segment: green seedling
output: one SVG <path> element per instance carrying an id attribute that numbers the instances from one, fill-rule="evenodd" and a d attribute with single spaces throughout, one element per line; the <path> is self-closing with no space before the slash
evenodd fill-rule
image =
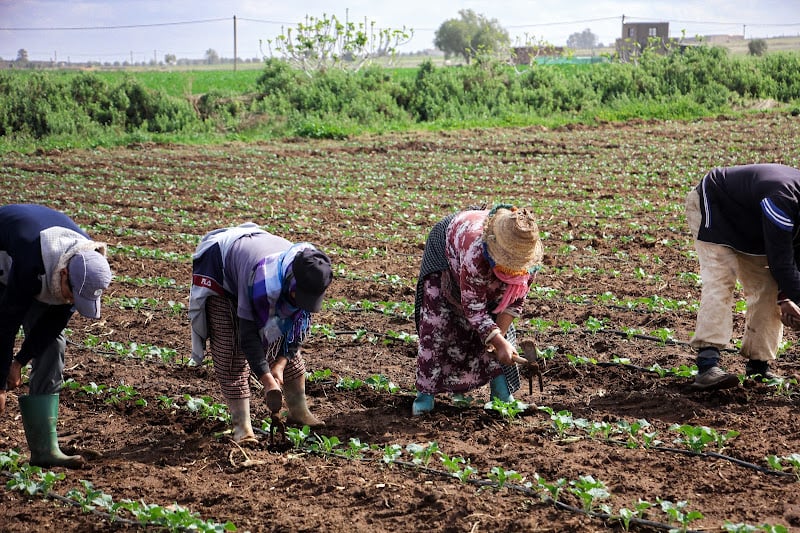
<path id="1" fill-rule="evenodd" d="M 113 509 L 113 498 L 109 495 L 100 490 L 96 490 L 91 482 L 84 480 L 79 480 L 83 488 L 83 492 L 77 489 L 71 489 L 66 493 L 66 497 L 78 503 L 83 512 L 90 512 L 99 509 L 105 511 Z"/>
<path id="2" fill-rule="evenodd" d="M 495 488 L 498 490 L 502 489 L 507 483 L 516 481 L 517 482 L 522 482 L 523 478 L 521 474 L 513 470 L 506 470 L 500 466 L 492 467 L 488 475 L 488 478 L 495 483 Z"/>
<path id="3" fill-rule="evenodd" d="M 364 386 L 365 386 L 365 382 L 356 378 L 353 378 L 345 376 L 340 378 L 336 385 L 336 388 L 347 390 L 356 390 Z"/>
<path id="4" fill-rule="evenodd" d="M 561 330 L 562 334 L 569 334 L 578 327 L 578 325 L 570 321 L 562 319 L 558 321 L 558 325 Z"/>
<path id="5" fill-rule="evenodd" d="M 648 449 L 659 446 L 664 443 L 662 441 L 657 439 L 658 431 L 654 431 L 652 432 L 646 432 L 642 434 L 642 438 L 643 442 L 642 444 L 644 448 Z"/>
<path id="6" fill-rule="evenodd" d="M 350 438 L 348 445 L 346 450 L 342 452 L 345 457 L 352 460 L 359 459 L 363 458 L 363 452 L 369 450 L 370 446 L 366 443 L 362 443 L 359 438 Z"/>
<path id="7" fill-rule="evenodd" d="M 575 367 L 583 365 L 597 365 L 597 360 L 593 358 L 585 356 L 577 356 L 570 354 L 564 354 L 568 360 L 569 364 Z"/>
<path id="8" fill-rule="evenodd" d="M 569 482 L 572 487 L 569 491 L 573 494 L 581 501 L 584 512 L 591 513 L 598 509 L 609 514 L 610 511 L 607 505 L 596 505 L 597 500 L 609 498 L 610 494 L 602 481 L 596 480 L 590 475 L 585 476 L 579 476 L 579 480 Z"/>
<path id="9" fill-rule="evenodd" d="M 732 533 L 752 533 L 756 532 L 777 533 L 788 533 L 789 529 L 785 526 L 781 525 L 777 525 L 763 524 L 759 526 L 756 526 L 743 523 L 733 523 L 726 521 L 722 528 L 725 531 Z"/>
<path id="10" fill-rule="evenodd" d="M 643 334 L 643 331 L 641 329 L 633 327 L 627 327 L 622 330 L 626 335 L 629 341 L 630 340 L 634 338 L 634 336 Z"/>
<path id="11" fill-rule="evenodd" d="M 439 452 L 441 461 L 445 467 L 453 476 L 457 478 L 463 483 L 467 482 L 470 476 L 477 473 L 477 469 L 471 466 L 469 459 L 465 459 L 461 457 L 450 457 L 442 452 Z M 461 465 L 465 465 L 462 469 Z"/>
<path id="12" fill-rule="evenodd" d="M 621 522 L 625 531 L 629 531 L 631 523 L 634 518 L 642 518 L 645 512 L 654 505 L 650 502 L 639 499 L 639 500 L 633 509 L 621 508 L 619 512 L 619 519 Z"/>
<path id="13" fill-rule="evenodd" d="M 646 419 L 639 419 L 632 423 L 625 420 L 621 420 L 617 422 L 617 426 L 620 432 L 627 435 L 627 441 L 626 443 L 627 447 L 632 449 L 638 447 L 638 436 L 643 430 L 652 426 Z"/>
<path id="14" fill-rule="evenodd" d="M 171 398 L 164 395 L 160 395 L 157 399 L 162 409 L 172 409 L 175 401 L 174 398 Z"/>
<path id="15" fill-rule="evenodd" d="M 509 402 L 505 402 L 497 398 L 491 398 L 493 399 L 485 404 L 484 409 L 494 411 L 500 414 L 503 419 L 510 420 L 526 410 L 529 405 L 518 400 L 514 400 Z"/>
<path id="16" fill-rule="evenodd" d="M 453 393 L 451 396 L 451 400 L 456 407 L 462 408 L 466 408 L 471 406 L 474 400 L 474 398 L 468 395 L 457 393 Z"/>
<path id="17" fill-rule="evenodd" d="M 429 442 L 425 445 L 413 443 L 406 445 L 406 451 L 412 454 L 412 463 L 427 467 L 434 453 L 439 452 L 438 443 L 434 442 Z"/>
<path id="18" fill-rule="evenodd" d="M 315 335 L 321 335 L 328 339 L 336 339 L 337 336 L 334 330 L 330 325 L 324 324 L 311 324 L 311 332 Z"/>
<path id="19" fill-rule="evenodd" d="M 391 394 L 398 392 L 401 388 L 391 382 L 387 376 L 381 375 L 373 375 L 365 380 L 365 384 L 378 391 L 383 391 L 388 392 Z"/>
<path id="20" fill-rule="evenodd" d="M 590 316 L 584 323 L 585 328 L 592 334 L 596 334 L 598 332 L 603 330 L 605 326 L 606 319 L 600 319 Z"/>
<path id="21" fill-rule="evenodd" d="M 785 460 L 791 468 L 792 473 L 796 476 L 797 480 L 800 481 L 800 454 L 794 453 L 788 456 L 769 455 L 766 459 L 771 468 L 778 471 L 785 471 L 785 467 L 782 465 Z"/>
<path id="22" fill-rule="evenodd" d="M 301 428 L 296 428 L 292 427 L 286 428 L 285 433 L 286 437 L 292 444 L 294 448 L 300 448 L 305 441 L 309 438 L 310 434 L 310 428 L 307 424 Z"/>
<path id="23" fill-rule="evenodd" d="M 315 434 L 315 438 L 317 442 L 313 444 L 312 451 L 320 451 L 324 453 L 331 454 L 335 448 L 341 444 L 340 440 L 336 436 L 328 437 L 324 435 Z"/>
<path id="24" fill-rule="evenodd" d="M 563 488 L 567 483 L 564 478 L 560 478 L 552 483 L 548 482 L 537 473 L 534 473 L 534 479 L 535 483 L 538 488 L 543 494 L 542 500 L 544 501 L 549 497 L 554 502 L 559 501 L 560 495 Z"/>
<path id="25" fill-rule="evenodd" d="M 556 355 L 558 351 L 558 348 L 553 346 L 549 346 L 541 350 L 537 349 L 537 357 L 543 360 L 546 361 L 553 359 Z"/>
<path id="26" fill-rule="evenodd" d="M 778 377 L 767 380 L 766 385 L 775 388 L 775 395 L 781 396 L 790 397 L 793 393 L 798 383 L 795 378 L 787 378 Z"/>
<path id="27" fill-rule="evenodd" d="M 4 471 L 10 473 L 14 473 L 20 470 L 20 461 L 25 458 L 16 451 L 12 449 L 4 452 L 0 452 L 0 471 Z"/>
<path id="28" fill-rule="evenodd" d="M 230 415 L 226 405 L 214 402 L 212 398 L 208 396 L 196 397 L 192 397 L 188 394 L 183 396 L 187 403 L 186 407 L 189 411 L 197 413 L 204 418 L 216 420 L 223 422 L 230 422 Z"/>
<path id="29" fill-rule="evenodd" d="M 25 493 L 31 496 L 40 494 L 46 497 L 49 493 L 56 482 L 62 480 L 66 477 L 64 473 L 55 473 L 51 471 L 44 471 L 38 466 L 25 465 L 10 475 L 10 479 L 6 485 L 8 489 Z"/>
<path id="30" fill-rule="evenodd" d="M 674 333 L 671 329 L 667 328 L 661 328 L 656 330 L 652 331 L 652 335 L 657 338 L 660 342 L 663 347 L 669 341 L 674 341 L 673 334 Z"/>
<path id="31" fill-rule="evenodd" d="M 676 522 L 680 524 L 680 529 L 676 530 L 685 533 L 688 529 L 689 524 L 696 520 L 702 519 L 704 515 L 698 511 L 687 511 L 688 503 L 687 501 L 681 501 L 674 503 L 668 500 L 663 500 L 657 497 L 657 502 L 661 507 L 662 511 L 666 513 L 671 522 Z"/>
<path id="32" fill-rule="evenodd" d="M 412 334 L 405 332 L 399 332 L 392 330 L 387 330 L 385 334 L 387 338 L 383 343 L 388 344 L 393 341 L 399 341 L 410 344 L 416 343 L 418 340 L 418 335 Z"/>
<path id="33" fill-rule="evenodd" d="M 326 368 L 326 369 L 315 370 L 311 372 L 306 372 L 306 380 L 309 382 L 314 382 L 327 381 L 332 379 L 332 373 L 331 369 Z"/>
<path id="34" fill-rule="evenodd" d="M 677 438 L 672 442 L 686 445 L 692 451 L 696 453 L 702 453 L 706 446 L 712 443 L 716 445 L 719 452 L 724 449 L 726 442 L 738 436 L 740 433 L 734 430 L 730 430 L 724 433 L 720 433 L 713 429 L 706 426 L 699 426 L 683 425 L 673 424 L 669 429 L 684 435 Z"/>
<path id="35" fill-rule="evenodd" d="M 111 395 L 104 402 L 108 404 L 114 405 L 132 400 L 134 400 L 134 405 L 142 407 L 147 406 L 147 401 L 143 398 L 136 398 L 140 394 L 132 386 L 121 385 L 115 388 L 109 388 L 108 391 Z"/>
<path id="36" fill-rule="evenodd" d="M 383 462 L 389 464 L 396 462 L 402 455 L 402 447 L 398 444 L 392 444 L 386 445 L 383 449 Z"/>
<path id="37" fill-rule="evenodd" d="M 613 427 L 610 423 L 605 421 L 599 422 L 594 421 L 589 424 L 588 431 L 590 438 L 595 439 L 599 436 L 604 440 L 610 440 L 611 432 L 612 434 Z"/>
<path id="38" fill-rule="evenodd" d="M 170 310 L 170 315 L 181 315 L 184 311 L 186 307 L 184 303 L 171 300 L 170 299 L 167 303 Z"/>
<path id="39" fill-rule="evenodd" d="M 529 319 L 529 323 L 534 329 L 538 333 L 544 333 L 552 326 L 553 322 L 542 318 L 534 318 L 530 320 Z"/>

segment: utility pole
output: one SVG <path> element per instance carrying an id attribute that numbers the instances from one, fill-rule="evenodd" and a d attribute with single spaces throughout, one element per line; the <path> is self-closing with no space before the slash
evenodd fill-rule
<path id="1" fill-rule="evenodd" d="M 236 71 L 237 69 L 238 56 L 237 47 L 237 20 L 235 14 L 233 17 L 233 41 L 234 47 L 233 45 L 234 55 L 234 66 L 233 70 Z"/>

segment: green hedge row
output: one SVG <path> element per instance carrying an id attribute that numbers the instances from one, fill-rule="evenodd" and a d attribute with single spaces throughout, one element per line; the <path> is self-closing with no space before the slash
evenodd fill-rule
<path id="1" fill-rule="evenodd" d="M 775 53 L 760 57 L 732 57 L 723 48 L 693 47 L 662 55 L 647 51 L 634 63 L 607 62 L 588 65 L 539 65 L 521 71 L 498 62 L 480 61 L 465 67 L 437 67 L 425 62 L 413 76 L 395 76 L 393 70 L 372 66 L 355 73 L 333 70 L 308 75 L 277 59 L 268 59 L 251 93 L 231 97 L 221 88 L 196 98 L 178 98 L 145 87 L 132 75 L 115 82 L 87 72 L 68 77 L 60 73 L 35 72 L 26 76 L 0 71 L 0 137 L 41 139 L 53 136 L 99 137 L 111 133 L 185 134 L 254 131 L 264 135 L 300 135 L 314 137 L 339 137 L 355 131 L 409 128 L 425 125 L 536 123 L 556 116 L 577 119 L 599 116 L 617 118 L 640 115 L 682 118 L 720 112 L 755 99 L 771 99 L 786 103 L 800 102 L 800 53 Z"/>

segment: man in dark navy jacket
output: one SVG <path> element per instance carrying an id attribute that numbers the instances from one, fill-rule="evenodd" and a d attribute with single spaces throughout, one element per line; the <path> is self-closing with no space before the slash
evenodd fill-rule
<path id="1" fill-rule="evenodd" d="M 68 456 L 62 453 L 58 446 L 56 430 L 59 394 L 62 385 L 66 339 L 63 332 L 75 310 L 87 318 L 100 318 L 100 297 L 111 281 L 112 274 L 105 256 L 107 245 L 94 241 L 65 214 L 41 205 L 15 204 L 0 207 L 0 415 L 5 409 L 7 390 L 21 386 L 21 368 L 31 362 L 29 394 L 19 397 L 20 410 L 33 465 L 46 467 L 53 466 L 80 467 L 84 461 L 80 455 Z M 15 339 L 21 326 L 26 335 L 15 357 Z"/>
<path id="2" fill-rule="evenodd" d="M 686 201 L 686 216 L 695 241 L 703 286 L 695 333 L 689 345 L 698 350 L 697 360 L 698 374 L 690 388 L 694 390 L 714 390 L 735 387 L 739 381 L 736 374 L 726 372 L 719 367 L 720 350 L 730 344 L 733 327 L 732 311 L 736 281 L 741 281 L 747 305 L 745 327 L 740 352 L 746 358 L 745 375 L 750 378 L 767 379 L 777 377 L 769 370 L 769 363 L 774 360 L 782 339 L 783 325 L 794 328 L 800 327 L 800 273 L 796 254 L 800 248 L 800 170 L 779 164 L 754 164 L 712 169 L 688 195 Z"/>

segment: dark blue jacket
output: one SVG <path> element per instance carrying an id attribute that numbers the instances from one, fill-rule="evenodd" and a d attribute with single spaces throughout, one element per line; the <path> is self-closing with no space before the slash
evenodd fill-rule
<path id="1" fill-rule="evenodd" d="M 800 273 L 796 256 L 800 246 L 800 169 L 776 164 L 757 164 L 712 169 L 697 186 L 702 214 L 702 221 L 697 240 L 729 246 L 740 252 L 753 255 L 766 255 L 770 270 L 784 296 L 800 304 Z"/>
<path id="2" fill-rule="evenodd" d="M 42 291 L 42 277 L 46 273 L 41 247 L 40 231 L 53 227 L 63 227 L 76 232 L 87 238 L 87 234 L 65 214 L 41 205 L 14 204 L 0 207 L 0 347 L 0 388 L 4 390 L 13 354 L 15 339 L 26 315 L 37 296 Z M 26 364 L 55 340 L 68 323 L 73 311 L 71 304 L 51 305 L 27 334 L 16 358 L 22 365 Z"/>

